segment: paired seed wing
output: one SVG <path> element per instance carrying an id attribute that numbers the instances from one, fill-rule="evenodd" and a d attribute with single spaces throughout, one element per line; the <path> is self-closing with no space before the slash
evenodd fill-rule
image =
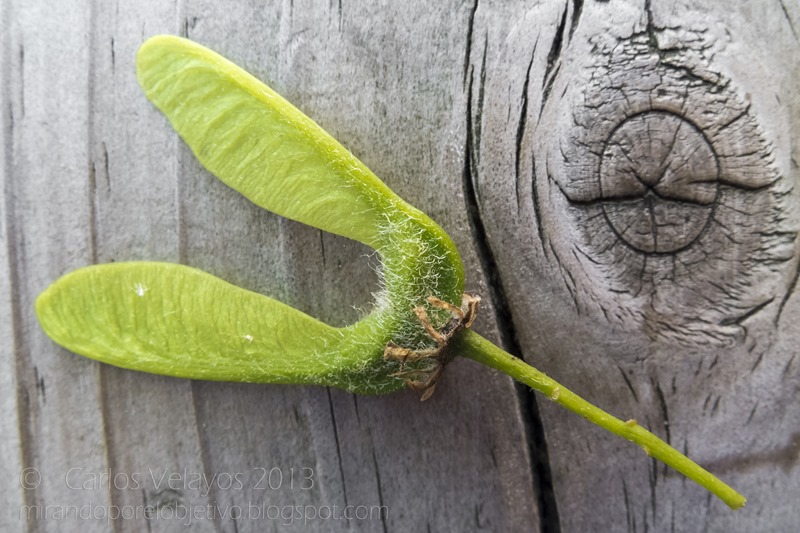
<path id="1" fill-rule="evenodd" d="M 376 248 L 380 240 L 380 228 L 385 222 L 383 213 L 391 202 L 402 201 L 362 163 L 318 125 L 270 88 L 225 58 L 189 40 L 172 36 L 157 36 L 144 43 L 137 54 L 137 75 L 147 97 L 162 111 L 202 164 L 221 180 L 261 207 L 281 215 L 361 242 Z"/>
<path id="2" fill-rule="evenodd" d="M 319 383 L 336 370 L 337 358 L 331 354 L 342 335 L 340 331 L 273 299 L 235 286 L 202 271 L 182 265 L 150 262 L 133 262 L 100 265 L 79 269 L 60 278 L 40 295 L 36 302 L 36 312 L 45 332 L 59 344 L 76 353 L 120 367 L 194 379 L 278 383 Z"/>

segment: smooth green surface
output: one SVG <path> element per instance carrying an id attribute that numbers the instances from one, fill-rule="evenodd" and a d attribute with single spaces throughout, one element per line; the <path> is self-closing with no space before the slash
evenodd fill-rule
<path id="1" fill-rule="evenodd" d="M 389 341 L 414 348 L 432 344 L 412 310 L 432 295 L 459 305 L 465 279 L 461 260 L 450 238 L 433 220 L 398 197 L 356 158 L 316 124 L 264 84 L 221 56 L 191 41 L 173 36 L 158 36 L 148 40 L 137 54 L 137 74 L 145 93 L 166 116 L 203 165 L 223 181 L 261 207 L 330 232 L 360 241 L 378 250 L 382 262 L 381 281 L 373 311 L 352 326 L 335 329 L 275 300 L 241 289 L 193 268 L 161 263 L 128 263 L 88 267 L 63 276 L 37 299 L 37 314 L 45 331 L 59 344 L 82 355 L 121 367 L 180 377 L 216 380 L 332 385 L 363 393 L 386 393 L 403 387 L 403 381 L 390 375 L 398 370 L 397 363 L 383 361 L 383 349 Z M 429 309 L 434 324 L 441 325 L 451 317 L 440 310 Z"/>
<path id="2" fill-rule="evenodd" d="M 467 330 L 454 339 L 452 348 L 462 355 L 500 371 L 544 394 L 553 401 L 597 425 L 642 447 L 646 454 L 663 462 L 698 483 L 722 500 L 732 509 L 738 509 L 744 506 L 746 501 L 745 497 L 664 441 L 640 425 L 635 420 L 623 421 L 590 403 L 524 361 L 509 354 L 474 332 Z"/>
<path id="3" fill-rule="evenodd" d="M 322 380 L 336 364 L 328 356 L 342 336 L 337 330 L 293 308 L 272 299 L 234 286 L 199 270 L 175 264 L 142 262 L 99 265 L 78 270 L 61 278 L 40 295 L 36 303 L 37 313 L 48 335 L 58 342 L 83 355 L 123 367 L 139 370 L 159 369 L 162 374 L 200 379 L 242 381 L 307 382 L 315 376 Z"/>
<path id="4" fill-rule="evenodd" d="M 377 247 L 385 220 L 384 213 L 401 200 L 351 153 L 305 115 L 267 86 L 223 57 L 189 40 L 171 36 L 157 36 L 147 41 L 137 53 L 137 76 L 146 95 L 168 118 L 175 129 L 191 148 L 198 160 L 211 172 L 259 206 L 292 219 Z"/>

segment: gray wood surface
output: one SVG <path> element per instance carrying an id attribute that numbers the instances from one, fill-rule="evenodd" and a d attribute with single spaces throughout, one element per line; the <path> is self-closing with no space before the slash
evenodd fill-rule
<path id="1" fill-rule="evenodd" d="M 0 311 L 0 531 L 180 531 L 257 531 L 792 531 L 800 520 L 800 428 L 797 294 L 800 156 L 800 5 L 794 0 L 762 2 L 524 1 L 426 2 L 89 1 L 3 0 L 0 11 L 2 147 Z M 468 290 L 484 297 L 476 329 L 617 416 L 635 418 L 745 493 L 749 504 L 736 513 L 631 446 L 517 386 L 508 378 L 463 360 L 450 365 L 432 400 L 421 404 L 414 392 L 361 398 L 335 389 L 196 382 L 120 370 L 70 354 L 44 336 L 32 311 L 35 296 L 62 273 L 97 262 L 149 259 L 190 264 L 241 286 L 273 296 L 334 325 L 353 322 L 370 306 L 377 260 L 361 245 L 262 211 L 205 172 L 138 88 L 133 67 L 136 47 L 156 33 L 182 34 L 216 50 L 267 82 L 328 130 L 406 199 L 436 219 L 454 239 L 468 268 Z M 291 520 L 250 517 L 272 506 L 333 507 L 386 505 L 387 516 L 370 520 Z M 137 510 L 137 516 L 108 523 L 104 518 L 54 520 L 60 507 Z M 200 515 L 179 521 L 173 514 L 186 509 Z M 159 508 L 158 517 L 144 517 L 146 506 Z"/>

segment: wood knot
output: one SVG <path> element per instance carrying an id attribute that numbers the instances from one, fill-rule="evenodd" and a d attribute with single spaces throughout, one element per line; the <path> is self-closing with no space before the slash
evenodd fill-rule
<path id="1" fill-rule="evenodd" d="M 599 173 L 601 205 L 605 218 L 612 229 L 624 243 L 639 251 L 649 253 L 674 253 L 691 245 L 709 225 L 719 193 L 717 156 L 702 131 L 688 119 L 669 112 L 656 110 L 644 112 L 625 119 L 611 132 L 602 154 Z"/>
<path id="2" fill-rule="evenodd" d="M 566 56 L 552 82 L 551 97 L 541 111 L 539 133 L 533 137 L 532 201 L 545 257 L 553 263 L 577 311 L 649 341 L 664 340 L 690 346 L 728 347 L 772 334 L 798 275 L 798 222 L 792 181 L 775 163 L 776 153 L 768 131 L 761 126 L 753 98 L 739 87 L 739 79 L 711 54 L 717 36 L 704 29 L 670 29 L 652 24 L 649 18 L 642 21 L 640 30 L 624 37 L 588 35 L 591 52 Z"/>
<path id="3" fill-rule="evenodd" d="M 452 360 L 453 356 L 447 349 L 450 340 L 459 330 L 470 327 L 476 318 L 480 297 L 464 293 L 460 308 L 433 296 L 427 298 L 428 303 L 434 307 L 450 312 L 452 317 L 445 325 L 438 330 L 432 326 L 424 307 L 418 306 L 414 308 L 414 312 L 427 334 L 437 345 L 432 349 L 414 350 L 400 346 L 390 341 L 385 347 L 384 360 L 400 362 L 400 370 L 391 376 L 403 379 L 405 384 L 411 389 L 424 391 L 419 401 L 424 401 L 431 397 L 446 365 Z M 422 366 L 406 370 L 406 365 L 424 361 Z"/>

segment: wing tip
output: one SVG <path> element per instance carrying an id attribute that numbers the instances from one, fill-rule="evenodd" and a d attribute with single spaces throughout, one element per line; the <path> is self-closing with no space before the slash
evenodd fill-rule
<path id="1" fill-rule="evenodd" d="M 138 81 L 146 93 L 152 84 L 157 79 L 151 79 L 149 75 L 154 74 L 158 71 L 158 65 L 162 64 L 164 58 L 167 53 L 181 52 L 185 53 L 196 52 L 203 49 L 200 45 L 188 39 L 174 35 L 166 34 L 158 34 L 147 39 L 141 44 L 136 53 L 136 73 Z"/>
<path id="2" fill-rule="evenodd" d="M 59 318 L 58 307 L 58 299 L 63 290 L 62 276 L 41 292 L 36 298 L 34 304 L 34 311 L 38 321 L 42 329 L 48 337 L 61 346 L 65 346 L 64 334 L 67 330 L 63 321 Z"/>

